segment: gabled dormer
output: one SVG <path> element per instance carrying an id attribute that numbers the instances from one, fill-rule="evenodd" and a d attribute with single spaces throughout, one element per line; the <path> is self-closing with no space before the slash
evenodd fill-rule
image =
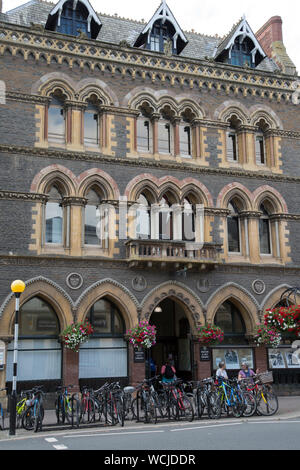
<path id="1" fill-rule="evenodd" d="M 260 44 L 244 16 L 241 21 L 237 24 L 221 43 L 215 52 L 214 58 L 217 62 L 221 62 L 242 67 L 246 65 L 254 69 L 266 56 L 266 55 Z"/>
<path id="2" fill-rule="evenodd" d="M 186 45 L 188 41 L 185 35 L 176 20 L 165 0 L 163 0 L 153 16 L 141 33 L 134 45 L 134 46 L 158 52 L 163 52 L 169 55 L 175 54 L 180 54 Z"/>
<path id="3" fill-rule="evenodd" d="M 60 0 L 52 10 L 49 15 L 45 28 L 49 30 L 56 31 L 64 34 L 68 34 L 73 36 L 77 36 L 81 33 L 83 33 L 89 38 L 96 39 L 102 25 L 96 13 L 88 0 Z"/>

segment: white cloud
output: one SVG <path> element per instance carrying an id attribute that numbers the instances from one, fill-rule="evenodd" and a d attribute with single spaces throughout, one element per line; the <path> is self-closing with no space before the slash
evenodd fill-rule
<path id="1" fill-rule="evenodd" d="M 300 74 L 300 55 L 299 51 L 300 37 L 300 30 L 298 26 L 298 20 L 300 16 L 300 2 L 292 0 L 264 0 L 228 0 L 224 1 L 218 0 L 211 2 L 211 0 L 189 0 L 184 3 L 180 0 L 167 0 L 168 4 L 182 28 L 188 31 L 192 29 L 199 33 L 211 35 L 218 35 L 222 36 L 228 33 L 236 22 L 245 14 L 248 21 L 255 33 L 270 17 L 280 15 L 283 20 L 283 38 L 288 54 L 294 63 Z M 146 21 L 151 17 L 155 10 L 160 5 L 160 0 L 151 0 L 143 3 L 139 0 L 132 0 L 125 2 L 122 0 L 91 0 L 91 3 L 97 12 L 112 14 L 116 13 L 120 16 L 138 20 L 144 19 Z M 4 0 L 4 11 L 26 3 L 26 0 Z"/>

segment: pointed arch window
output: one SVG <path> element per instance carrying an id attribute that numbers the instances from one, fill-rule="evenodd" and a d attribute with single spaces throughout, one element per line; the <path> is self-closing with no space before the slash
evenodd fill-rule
<path id="1" fill-rule="evenodd" d="M 228 215 L 227 222 L 228 246 L 228 251 L 231 253 L 240 253 L 241 251 L 240 229 L 240 225 L 239 210 L 237 205 L 234 200 L 231 200 L 228 205 L 228 209 L 230 210 L 230 214 Z"/>
<path id="2" fill-rule="evenodd" d="M 89 191 L 87 195 L 88 202 L 85 208 L 84 236 L 84 241 L 85 245 L 95 245 L 99 246 L 101 242 L 102 238 L 101 221 L 101 214 L 100 209 L 101 199 L 96 189 L 94 188 Z"/>
<path id="3" fill-rule="evenodd" d="M 143 116 L 142 116 L 137 119 L 137 149 L 139 152 L 146 153 L 150 153 L 152 152 L 153 144 L 153 137 L 152 124 L 150 119 Z"/>
<path id="4" fill-rule="evenodd" d="M 89 100 L 87 107 L 84 112 L 84 145 L 88 147 L 99 147 L 99 110 L 95 103 Z"/>
<path id="5" fill-rule="evenodd" d="M 214 324 L 219 327 L 224 331 L 224 344 L 246 344 L 247 342 L 245 336 L 246 332 L 246 328 L 244 320 L 242 315 L 239 309 L 229 300 L 227 300 L 220 306 L 215 316 L 214 320 Z"/>
<path id="6" fill-rule="evenodd" d="M 64 107 L 64 102 L 62 96 L 57 94 L 58 95 L 53 95 L 48 109 L 48 139 L 49 143 L 63 144 L 66 140 L 66 113 Z"/>
<path id="7" fill-rule="evenodd" d="M 260 249 L 260 253 L 263 254 L 272 254 L 271 232 L 270 215 L 269 211 L 267 208 L 266 204 L 262 203 L 260 206 L 260 212 L 262 212 L 262 214 L 259 220 L 259 233 Z"/>
<path id="8" fill-rule="evenodd" d="M 265 140 L 264 131 L 260 130 L 256 132 L 255 139 L 255 144 L 256 164 L 259 165 L 265 165 L 266 163 L 266 151 Z"/>
<path id="9" fill-rule="evenodd" d="M 164 119 L 163 119 L 158 122 L 158 152 L 162 154 L 172 154 L 173 152 L 173 146 L 174 148 L 173 141 L 174 136 L 173 133 L 173 127 L 170 121 L 168 121 Z"/>
<path id="10" fill-rule="evenodd" d="M 136 212 L 136 239 L 151 239 L 151 213 L 150 204 L 147 198 L 144 194 L 141 194 L 137 202 L 139 206 Z"/>
<path id="11" fill-rule="evenodd" d="M 63 198 L 58 188 L 54 184 L 51 188 L 48 194 L 50 198 L 46 204 L 45 213 L 45 244 L 56 244 L 63 245 L 63 209 L 62 204 Z"/>

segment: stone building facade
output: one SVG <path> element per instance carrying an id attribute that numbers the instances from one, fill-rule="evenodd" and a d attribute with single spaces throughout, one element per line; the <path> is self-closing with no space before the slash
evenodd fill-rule
<path id="1" fill-rule="evenodd" d="M 252 334 L 265 309 L 276 306 L 285 290 L 298 284 L 300 268 L 299 240 L 300 127 L 298 74 L 284 47 L 280 17 L 272 17 L 255 35 L 245 17 L 238 21 L 224 39 L 183 31 L 164 0 L 147 23 L 96 13 L 89 1 L 60 1 L 56 4 L 33 0 L 0 16 L 0 68 L 3 97 L 0 107 L 0 210 L 1 232 L 0 255 L 0 338 L 4 353 L 0 373 L 0 388 L 11 383 L 14 299 L 9 286 L 14 279 L 22 279 L 27 285 L 21 297 L 19 360 L 19 388 L 42 381 L 51 391 L 56 383 L 99 384 L 108 379 L 118 379 L 125 383 L 137 383 L 145 377 L 145 362 L 135 362 L 133 350 L 124 339 L 124 333 L 142 319 L 149 319 L 158 327 L 158 343 L 151 351 L 158 368 L 171 355 L 180 376 L 196 380 L 212 374 L 221 358 L 225 359 L 230 373 L 236 373 L 242 359 L 261 370 L 272 369 L 277 383 L 290 391 L 300 384 L 300 368 L 288 364 L 289 344 L 283 344 L 278 352 L 253 346 Z M 63 349 L 58 336 L 70 323 L 87 318 L 95 325 L 95 335 L 77 354 Z M 226 333 L 224 345 L 210 349 L 208 361 L 195 338 L 198 327 L 206 322 L 221 324 Z"/>

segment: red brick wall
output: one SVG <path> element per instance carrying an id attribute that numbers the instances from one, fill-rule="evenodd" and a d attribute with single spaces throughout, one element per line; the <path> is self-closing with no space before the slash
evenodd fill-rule
<path id="1" fill-rule="evenodd" d="M 71 392 L 79 391 L 79 354 L 69 349 L 64 348 L 63 351 L 63 384 L 66 386 L 70 385 L 74 385 L 76 387 Z"/>
<path id="2" fill-rule="evenodd" d="M 271 18 L 264 24 L 256 34 L 256 36 L 261 45 L 268 56 L 271 57 L 272 53 L 272 43 L 276 41 L 283 41 L 282 28 L 282 20 L 280 16 L 275 16 Z"/>
<path id="3" fill-rule="evenodd" d="M 256 368 L 259 368 L 261 373 L 267 370 L 268 370 L 268 366 L 267 349 L 264 347 L 256 347 L 254 351 L 255 357 Z"/>

